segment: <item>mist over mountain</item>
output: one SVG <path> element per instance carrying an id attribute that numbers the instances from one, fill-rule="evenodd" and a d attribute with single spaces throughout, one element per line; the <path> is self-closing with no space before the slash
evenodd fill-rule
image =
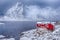
<path id="1" fill-rule="evenodd" d="M 47 21 L 59 21 L 60 19 L 59 18 L 60 18 L 60 12 L 59 11 L 60 11 L 60 6 L 56 6 L 59 5 L 59 3 L 60 1 L 59 0 L 56 0 L 54 1 L 54 0 L 53 1 L 51 0 L 50 2 L 49 0 L 45 0 L 45 1 L 43 0 L 41 1 L 41 0 L 37 0 L 37 1 L 36 0 L 27 0 L 25 1 L 25 0 L 18 0 L 18 2 L 11 6 L 10 8 L 7 9 L 7 11 L 6 10 L 4 16 L 1 17 L 0 20 L 3 20 L 4 19 L 6 21 L 7 20 L 8 21 L 8 20 L 27 21 L 28 20 L 28 21 L 39 21 L 39 20 L 47 20 Z M 54 7 L 55 5 L 56 7 Z M 56 4 L 56 5 L 55 4 Z"/>

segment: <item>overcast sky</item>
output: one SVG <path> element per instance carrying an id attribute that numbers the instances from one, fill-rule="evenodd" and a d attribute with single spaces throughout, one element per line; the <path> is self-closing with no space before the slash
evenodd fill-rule
<path id="1" fill-rule="evenodd" d="M 14 1 L 10 0 L 0 0 L 0 16 L 3 15 L 4 15 L 5 11 L 17 2 L 17 0 L 12 0 Z"/>
<path id="2" fill-rule="evenodd" d="M 20 1 L 24 4 L 31 5 L 35 5 L 46 6 L 50 6 L 55 7 L 60 6 L 59 3 L 60 5 L 60 0 L 22 0 Z"/>

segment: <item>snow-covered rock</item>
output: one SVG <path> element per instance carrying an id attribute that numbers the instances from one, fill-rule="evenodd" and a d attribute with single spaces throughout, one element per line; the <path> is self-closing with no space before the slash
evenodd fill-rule
<path id="1" fill-rule="evenodd" d="M 36 33 L 36 29 L 31 30 L 29 31 L 23 32 L 22 31 L 23 35 L 22 34 L 20 40 L 60 40 L 60 25 L 56 25 L 55 28 L 56 29 L 52 32 L 48 31 L 45 30 L 43 35 L 40 35 Z"/>
<path id="2" fill-rule="evenodd" d="M 16 40 L 13 38 L 5 38 L 5 36 L 1 35 L 0 36 L 0 40 Z"/>
<path id="3" fill-rule="evenodd" d="M 10 39 L 6 38 L 2 38 L 4 39 L 0 39 L 1 40 L 16 40 L 13 38 L 8 38 Z"/>

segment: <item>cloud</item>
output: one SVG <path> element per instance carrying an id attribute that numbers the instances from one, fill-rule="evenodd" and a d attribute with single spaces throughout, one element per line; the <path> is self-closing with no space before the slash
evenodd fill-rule
<path id="1" fill-rule="evenodd" d="M 28 5 L 35 5 L 46 6 L 53 6 L 51 7 L 59 6 L 60 2 L 60 0 L 20 0 L 23 4 Z"/>
<path id="2" fill-rule="evenodd" d="M 29 6 L 26 5 L 25 7 L 21 3 L 17 3 L 16 5 L 13 6 L 11 8 L 7 10 L 6 14 L 5 15 L 4 17 L 0 18 L 0 20 L 5 20 L 5 21 L 42 21 L 42 20 L 46 20 L 47 21 L 49 20 L 49 21 L 57 21 L 60 20 L 59 18 L 60 18 L 60 7 L 55 9 L 52 7 L 49 6 L 48 7 L 41 8 L 40 6 L 37 6 L 37 5 L 29 5 Z M 24 8 L 23 7 L 24 7 Z M 25 9 L 24 9 L 25 8 Z M 24 13 L 24 14 L 23 14 Z"/>
<path id="3" fill-rule="evenodd" d="M 42 20 L 40 19 L 45 20 L 46 20 L 49 21 L 47 20 L 52 21 L 56 21 L 60 20 L 59 17 L 60 19 L 60 8 L 55 9 L 51 7 L 48 7 L 42 8 L 38 6 L 36 6 L 30 5 L 32 6 L 27 6 L 28 10 L 27 8 L 26 14 L 27 18 L 29 18 L 35 20 Z"/>
<path id="4" fill-rule="evenodd" d="M 12 3 L 12 1 L 12 0 L 4 0 L 0 0 L 0 5 L 4 4 L 5 3 Z M 17 1 L 15 0 L 13 0 L 14 2 L 13 3 Z"/>

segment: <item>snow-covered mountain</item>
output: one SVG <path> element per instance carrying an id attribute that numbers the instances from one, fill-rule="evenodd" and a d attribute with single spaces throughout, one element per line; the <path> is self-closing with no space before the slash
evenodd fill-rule
<path id="1" fill-rule="evenodd" d="M 60 7 L 56 8 L 56 9 L 52 7 L 47 6 L 49 7 L 45 7 L 41 8 L 40 6 L 35 5 L 31 5 L 27 6 L 29 5 L 24 5 L 20 2 L 17 2 L 17 3 L 7 10 L 7 11 L 4 16 L 0 18 L 0 20 L 5 20 L 6 21 L 10 20 L 11 21 L 15 20 L 20 21 L 29 21 L 34 20 L 32 21 L 40 20 L 44 20 L 55 21 L 59 21 L 60 19 L 59 20 L 60 16 Z"/>
<path id="2" fill-rule="evenodd" d="M 0 20 L 4 20 L 3 19 L 8 21 L 9 20 L 17 20 L 21 18 L 23 19 L 24 16 L 22 15 L 23 11 L 23 5 L 22 4 L 17 2 L 16 4 L 11 7 L 11 8 L 7 10 L 6 15 L 5 13 L 4 17 L 1 17 Z"/>
<path id="3" fill-rule="evenodd" d="M 24 18 L 23 11 L 23 4 L 22 4 L 19 2 L 17 2 L 17 3 L 7 10 L 7 11 L 4 16 L 0 18 L 0 21 L 24 21 L 22 20 L 26 21 L 29 19 Z"/>
<path id="4" fill-rule="evenodd" d="M 13 6 L 9 9 L 8 10 L 5 15 L 5 19 L 6 18 L 18 19 L 22 17 L 23 19 L 23 13 L 22 15 L 23 11 L 23 5 L 22 4 L 17 2 L 16 5 Z"/>

